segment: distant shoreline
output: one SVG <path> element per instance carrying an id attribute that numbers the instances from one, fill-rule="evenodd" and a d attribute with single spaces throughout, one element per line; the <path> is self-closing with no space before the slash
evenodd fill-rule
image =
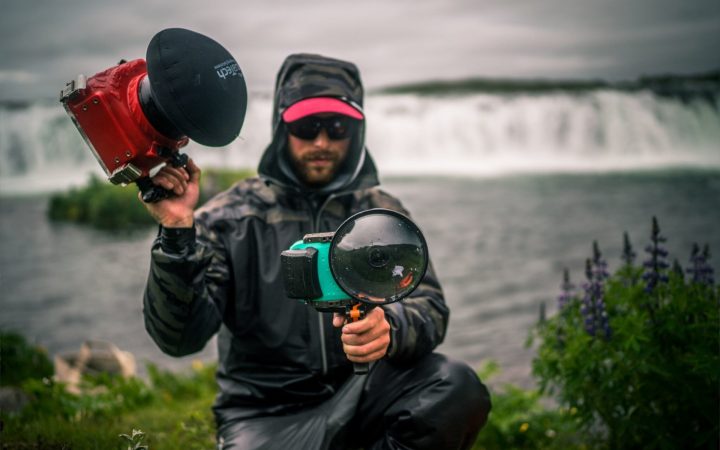
<path id="1" fill-rule="evenodd" d="M 717 97 L 720 92 L 720 68 L 709 72 L 689 75 L 672 75 L 672 74 L 644 76 L 635 80 L 610 82 L 600 79 L 581 80 L 573 79 L 552 79 L 536 78 L 532 79 L 492 78 L 475 77 L 457 80 L 435 80 L 391 86 L 370 91 L 374 94 L 458 95 L 476 93 L 504 94 L 521 93 L 547 93 L 552 92 L 579 93 L 604 89 L 632 92 L 642 90 L 649 90 L 660 95 L 683 94 L 710 95 Z"/>
<path id="2" fill-rule="evenodd" d="M 560 92 L 574 94 L 585 93 L 603 89 L 630 92 L 649 90 L 660 95 L 720 98 L 720 68 L 707 72 L 681 75 L 675 74 L 660 74 L 643 76 L 633 80 L 611 81 L 600 79 L 509 78 L 483 77 L 479 76 L 461 79 L 441 79 L 386 86 L 367 90 L 367 95 L 396 95 L 405 94 L 428 95 L 463 95 L 479 93 L 496 94 L 539 94 Z M 22 109 L 36 103 L 59 103 L 56 98 L 38 98 L 34 99 L 0 99 L 0 108 L 9 109 Z M 250 96 L 260 98 L 272 98 L 272 93 L 268 91 L 251 91 Z"/>

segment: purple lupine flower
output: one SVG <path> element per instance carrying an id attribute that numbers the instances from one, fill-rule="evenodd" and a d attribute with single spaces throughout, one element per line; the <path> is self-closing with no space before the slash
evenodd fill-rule
<path id="1" fill-rule="evenodd" d="M 660 235 L 660 229 L 656 217 L 653 217 L 651 240 L 651 244 L 645 247 L 645 251 L 650 255 L 643 265 L 646 269 L 642 277 L 646 284 L 645 292 L 649 293 L 653 292 L 656 286 L 660 283 L 667 283 L 668 277 L 665 272 L 669 265 L 665 260 L 668 254 L 667 250 L 665 250 L 659 243 L 666 242 L 666 238 Z"/>
<path id="2" fill-rule="evenodd" d="M 584 320 L 585 329 L 590 335 L 594 337 L 596 331 L 595 327 L 594 304 L 595 286 L 593 280 L 592 263 L 590 259 L 586 259 L 586 263 L 585 274 L 588 281 L 582 285 L 585 293 L 583 297 L 580 310 Z"/>
<path id="3" fill-rule="evenodd" d="M 593 269 L 594 279 L 601 282 L 609 278 L 609 274 L 607 270 L 607 263 L 603 258 L 598 246 L 597 241 L 593 241 L 593 257 L 592 261 Z"/>
<path id="4" fill-rule="evenodd" d="M 586 268 L 585 273 L 588 281 L 583 286 L 585 292 L 581 306 L 581 313 L 583 316 L 585 329 L 590 335 L 594 337 L 601 331 L 607 341 L 612 335 L 604 300 L 604 291 L 603 282 L 608 278 L 607 265 L 603 259 L 596 241 L 593 244 L 593 259 L 586 259 Z"/>
<path id="5" fill-rule="evenodd" d="M 700 252 L 698 244 L 694 242 L 690 259 L 691 267 L 687 269 L 687 272 L 692 275 L 691 282 L 697 284 L 710 286 L 714 285 L 714 274 L 712 266 L 709 265 L 710 253 L 709 247 L 706 243 L 702 252 Z"/>
<path id="6" fill-rule="evenodd" d="M 575 286 L 570 282 L 569 270 L 565 267 L 563 275 L 563 282 L 561 285 L 561 293 L 558 297 L 558 309 L 561 313 L 565 308 L 571 301 L 574 295 L 573 290 L 574 292 Z"/>
<path id="7" fill-rule="evenodd" d="M 634 262 L 636 255 L 630 241 L 628 233 L 625 231 L 623 234 L 623 244 L 622 259 L 623 263 L 627 266 L 632 266 Z"/>

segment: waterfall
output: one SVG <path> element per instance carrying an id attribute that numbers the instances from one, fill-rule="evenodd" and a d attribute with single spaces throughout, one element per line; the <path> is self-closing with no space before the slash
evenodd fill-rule
<path id="1" fill-rule="evenodd" d="M 538 93 L 474 94 L 458 96 L 370 95 L 366 98 L 367 144 L 382 174 L 482 176 L 530 172 L 571 172 L 651 169 L 661 167 L 720 167 L 720 97 L 687 99 L 659 96 L 649 91 L 626 91 L 607 89 L 575 93 L 558 91 Z M 59 103 L 0 104 L 0 194 L 9 194 L 61 189 L 83 182 L 90 173 L 103 173 Z M 239 138 L 224 148 L 209 148 L 191 142 L 185 151 L 203 167 L 255 167 L 270 137 L 271 98 L 254 94 L 250 99 L 245 122 Z"/>

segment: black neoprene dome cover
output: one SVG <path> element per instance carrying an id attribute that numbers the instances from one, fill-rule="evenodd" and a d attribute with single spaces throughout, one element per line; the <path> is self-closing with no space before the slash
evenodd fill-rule
<path id="1" fill-rule="evenodd" d="M 207 36 L 182 28 L 169 28 L 161 31 L 154 36 L 148 46 L 146 54 L 147 70 L 153 97 L 157 106 L 177 128 L 181 132 L 194 141 L 207 146 L 226 146 L 238 136 L 244 120 L 247 104 L 247 90 L 243 74 L 232 55 L 218 43 Z"/>

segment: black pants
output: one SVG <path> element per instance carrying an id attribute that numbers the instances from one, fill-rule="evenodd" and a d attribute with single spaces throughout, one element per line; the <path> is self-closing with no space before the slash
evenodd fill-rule
<path id="1" fill-rule="evenodd" d="M 491 406 L 488 391 L 471 368 L 465 364 L 450 360 L 439 354 L 431 354 L 408 366 L 379 361 L 374 364 L 367 376 L 352 376 L 332 399 L 319 406 L 292 415 L 264 417 L 223 424 L 218 428 L 218 448 L 223 450 L 258 449 L 341 449 L 346 448 L 385 449 L 466 449 L 471 447 L 479 430 L 486 422 Z"/>

